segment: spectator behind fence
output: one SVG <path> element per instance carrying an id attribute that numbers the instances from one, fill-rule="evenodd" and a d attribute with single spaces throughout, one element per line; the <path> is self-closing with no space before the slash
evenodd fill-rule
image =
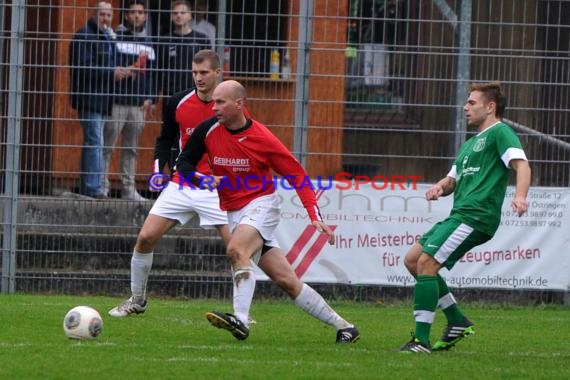
<path id="1" fill-rule="evenodd" d="M 201 33 L 205 35 L 209 38 L 212 51 L 215 50 L 216 32 L 216 27 L 206 19 L 207 11 L 207 6 L 204 0 L 197 0 L 195 7 L 195 11 L 194 18 L 190 22 L 190 26 L 193 30 Z"/>
<path id="2" fill-rule="evenodd" d="M 156 63 L 156 56 L 151 37 L 147 35 L 146 28 L 147 13 L 144 0 L 132 0 L 128 2 L 123 24 L 116 29 L 116 58 L 118 63 L 124 66 L 132 67 L 132 75 L 116 82 L 114 94 L 114 102 L 111 119 L 106 122 L 104 130 L 104 146 L 103 154 L 105 166 L 104 194 L 108 196 L 110 188 L 109 173 L 113 149 L 119 136 L 122 135 L 121 159 L 120 170 L 122 185 L 121 198 L 140 202 L 146 200 L 136 190 L 135 181 L 137 157 L 136 155 L 139 138 L 145 125 L 145 117 L 154 115 L 154 97 L 156 93 L 154 82 Z"/>
<path id="3" fill-rule="evenodd" d="M 405 257 L 405 266 L 416 279 L 413 299 L 413 313 L 415 320 L 415 330 L 411 340 L 401 348 L 401 352 L 420 353 L 448 350 L 461 340 L 475 332 L 474 324 L 464 314 L 439 271 L 444 267 L 450 270 L 469 250 L 490 240 L 498 229 L 507 186 L 512 169 L 516 174 L 516 190 L 511 205 L 514 213 L 521 217 L 527 210 L 528 204 L 526 199 L 531 179 L 531 172 L 525 153 L 517 136 L 511 128 L 502 121 L 506 100 L 499 83 L 472 84 L 464 110 L 468 126 L 477 129 L 477 133 L 461 146 L 449 174 L 426 191 L 426 200 L 432 201 L 454 193 L 453 207 L 448 218 L 437 223 L 412 246 Z M 430 343 L 430 333 L 437 307 L 441 308 L 447 320 L 447 325 L 442 336 L 432 347 Z"/>
<path id="4" fill-rule="evenodd" d="M 81 157 L 80 193 L 93 198 L 102 199 L 106 198 L 103 188 L 103 159 L 102 155 L 104 123 L 112 111 L 113 96 L 112 95 L 114 82 L 128 77 L 132 74 L 129 68 L 116 65 L 115 58 L 116 48 L 114 40 L 115 36 L 110 27 L 113 15 L 112 4 L 103 1 L 98 3 L 93 16 L 88 20 L 87 24 L 76 32 L 70 45 L 69 58 L 71 69 L 71 105 L 78 112 L 78 116 L 83 132 L 83 145 Z"/>
<path id="5" fill-rule="evenodd" d="M 204 49 L 208 49 L 210 44 L 207 36 L 194 30 L 190 26 L 190 22 L 192 18 L 190 5 L 187 1 L 179 0 L 172 3 L 171 13 L 172 29 L 160 36 L 158 40 L 158 57 L 160 78 L 158 84 L 162 86 L 163 98 L 163 106 L 166 106 L 167 99 L 175 93 L 191 88 L 195 85 L 192 76 L 192 60 L 195 53 L 200 50 Z"/>

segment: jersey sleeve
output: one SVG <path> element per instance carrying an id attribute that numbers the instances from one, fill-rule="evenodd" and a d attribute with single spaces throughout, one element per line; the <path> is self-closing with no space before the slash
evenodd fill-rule
<path id="1" fill-rule="evenodd" d="M 175 146 L 179 137 L 179 126 L 176 120 L 176 108 L 183 94 L 176 94 L 169 98 L 163 111 L 163 121 L 160 133 L 157 138 L 155 143 L 154 158 L 154 163 L 153 172 L 161 172 L 167 163 L 170 167 L 171 165 L 171 151 L 173 146 Z M 173 171 L 173 167 L 169 168 Z"/>
<path id="2" fill-rule="evenodd" d="M 175 170 L 186 180 L 197 186 L 200 186 L 200 181 L 199 176 L 196 175 L 196 168 L 203 155 L 206 153 L 206 137 L 209 130 L 216 122 L 216 117 L 205 121 L 198 126 L 191 135 L 176 161 Z"/>
<path id="3" fill-rule="evenodd" d="M 281 142 L 281 141 L 268 130 L 267 131 L 269 141 L 266 146 L 272 151 L 268 153 L 270 160 L 270 165 L 273 170 L 280 175 L 286 178 L 288 182 L 295 190 L 308 214 L 311 221 L 322 221 L 320 211 L 318 207 L 314 189 L 307 173 L 303 167 L 293 155 Z"/>
<path id="4" fill-rule="evenodd" d="M 505 125 L 501 128 L 497 130 L 496 141 L 496 145 L 498 153 L 505 166 L 505 167 L 509 167 L 510 161 L 514 159 L 521 159 L 526 161 L 527 159 L 521 143 L 517 135 L 510 127 Z"/>
<path id="5" fill-rule="evenodd" d="M 457 177 L 457 167 L 455 163 L 454 163 L 451 168 L 447 175 L 447 177 L 450 177 L 456 179 Z"/>

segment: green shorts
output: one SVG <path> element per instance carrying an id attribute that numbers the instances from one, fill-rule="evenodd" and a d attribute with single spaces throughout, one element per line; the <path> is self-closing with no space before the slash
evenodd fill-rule
<path id="1" fill-rule="evenodd" d="M 450 270 L 472 247 L 480 245 L 491 239 L 492 236 L 487 235 L 460 221 L 454 218 L 448 218 L 437 223 L 426 233 L 420 238 L 419 243 L 422 245 L 423 251 L 431 256 L 438 262 Z"/>

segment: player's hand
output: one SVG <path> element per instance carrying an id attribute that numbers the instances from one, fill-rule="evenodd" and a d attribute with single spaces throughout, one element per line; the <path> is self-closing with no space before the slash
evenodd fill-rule
<path id="1" fill-rule="evenodd" d="M 150 175 L 147 180 L 148 186 L 150 191 L 153 192 L 159 192 L 163 190 L 167 185 L 170 179 L 170 178 L 167 174 L 160 172 L 155 172 Z"/>
<path id="2" fill-rule="evenodd" d="M 442 196 L 444 191 L 442 186 L 438 184 L 435 184 L 427 190 L 426 195 L 426 199 L 429 200 L 436 200 L 441 196 Z"/>
<path id="3" fill-rule="evenodd" d="M 320 233 L 324 233 L 328 235 L 328 244 L 333 245 L 335 240 L 335 236 L 333 231 L 324 223 L 320 221 L 312 221 L 311 223 Z"/>
<path id="4" fill-rule="evenodd" d="M 515 211 L 520 218 L 524 213 L 526 213 L 528 209 L 528 204 L 525 197 L 515 197 L 511 204 L 512 206 L 513 211 Z"/>
<path id="5" fill-rule="evenodd" d="M 157 178 L 154 180 L 154 184 L 151 186 L 149 186 L 149 190 L 152 192 L 157 192 L 161 191 L 159 189 L 164 187 L 165 185 L 165 180 L 162 178 Z"/>
<path id="6" fill-rule="evenodd" d="M 205 176 L 200 178 L 200 188 L 205 189 L 212 191 L 218 188 L 219 185 L 221 181 L 224 177 L 222 176 L 218 176 L 208 175 L 210 176 Z"/>

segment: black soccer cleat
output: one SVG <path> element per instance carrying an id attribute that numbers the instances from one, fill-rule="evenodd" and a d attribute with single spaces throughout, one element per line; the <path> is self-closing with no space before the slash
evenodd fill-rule
<path id="1" fill-rule="evenodd" d="M 355 327 L 354 326 L 342 329 L 341 329 L 337 331 L 336 339 L 336 343 L 353 343 L 359 340 L 360 336 L 359 330 Z"/>
<path id="2" fill-rule="evenodd" d="M 457 343 L 464 338 L 469 336 L 475 333 L 474 324 L 470 320 L 465 317 L 461 323 L 457 324 L 448 324 L 444 330 L 442 337 L 435 343 L 433 347 L 433 351 L 439 351 L 448 350 L 453 347 Z"/>
<path id="3" fill-rule="evenodd" d="M 407 353 L 426 353 L 428 354 L 432 352 L 431 348 L 429 344 L 425 344 L 421 342 L 414 336 L 411 337 L 413 338 L 400 349 L 400 352 Z"/>
<path id="4" fill-rule="evenodd" d="M 249 329 L 245 325 L 245 324 L 238 319 L 232 314 L 214 311 L 206 313 L 206 317 L 211 324 L 216 327 L 224 329 L 230 331 L 235 338 L 239 340 L 244 340 L 248 338 L 249 334 Z"/>

